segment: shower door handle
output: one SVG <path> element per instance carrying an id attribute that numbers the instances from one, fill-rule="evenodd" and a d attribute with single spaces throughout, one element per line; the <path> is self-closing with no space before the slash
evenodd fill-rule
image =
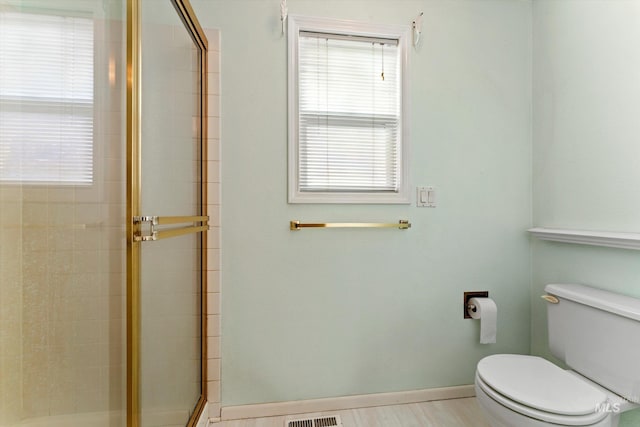
<path id="1" fill-rule="evenodd" d="M 134 227 L 133 240 L 137 242 L 151 241 L 205 231 L 209 230 L 208 220 L 209 216 L 134 216 L 133 221 Z M 158 228 L 163 225 L 178 225 L 180 224 L 188 224 L 185 226 L 162 229 Z"/>

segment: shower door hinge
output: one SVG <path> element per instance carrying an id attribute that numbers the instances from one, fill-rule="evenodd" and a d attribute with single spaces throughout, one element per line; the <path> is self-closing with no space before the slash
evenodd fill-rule
<path id="1" fill-rule="evenodd" d="M 137 242 L 144 241 L 153 241 L 157 240 L 157 232 L 155 228 L 158 224 L 158 216 L 134 216 L 133 221 L 134 225 L 139 225 L 138 229 L 134 233 L 133 240 Z M 142 224 L 146 224 L 144 223 L 148 224 L 148 230 L 142 230 Z"/>

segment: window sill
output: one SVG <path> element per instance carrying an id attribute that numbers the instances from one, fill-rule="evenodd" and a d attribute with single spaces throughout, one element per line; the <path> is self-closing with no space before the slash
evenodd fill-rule
<path id="1" fill-rule="evenodd" d="M 388 193 L 377 194 L 373 193 L 346 193 L 302 192 L 294 192 L 289 195 L 288 203 L 295 204 L 385 204 L 410 204 L 411 200 L 409 195 L 402 192 L 390 194 Z"/>

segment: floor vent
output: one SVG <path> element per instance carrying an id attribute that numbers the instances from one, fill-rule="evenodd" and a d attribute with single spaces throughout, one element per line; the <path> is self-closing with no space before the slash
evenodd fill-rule
<path id="1" fill-rule="evenodd" d="M 318 418 L 314 417 L 302 419 L 292 420 L 287 421 L 285 427 L 343 427 L 339 416 L 329 416 L 327 417 L 320 417 Z"/>

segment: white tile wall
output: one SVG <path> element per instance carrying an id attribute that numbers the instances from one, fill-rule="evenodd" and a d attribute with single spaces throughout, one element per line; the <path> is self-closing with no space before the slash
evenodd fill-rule
<path id="1" fill-rule="evenodd" d="M 221 255 L 220 240 L 220 121 L 220 35 L 219 30 L 205 30 L 209 44 L 208 57 L 208 154 L 208 210 L 211 228 L 208 235 L 208 308 L 207 312 L 208 334 L 208 360 L 207 375 L 208 404 L 209 418 L 220 418 L 220 381 L 221 371 L 220 332 L 221 312 L 220 259 Z"/>

